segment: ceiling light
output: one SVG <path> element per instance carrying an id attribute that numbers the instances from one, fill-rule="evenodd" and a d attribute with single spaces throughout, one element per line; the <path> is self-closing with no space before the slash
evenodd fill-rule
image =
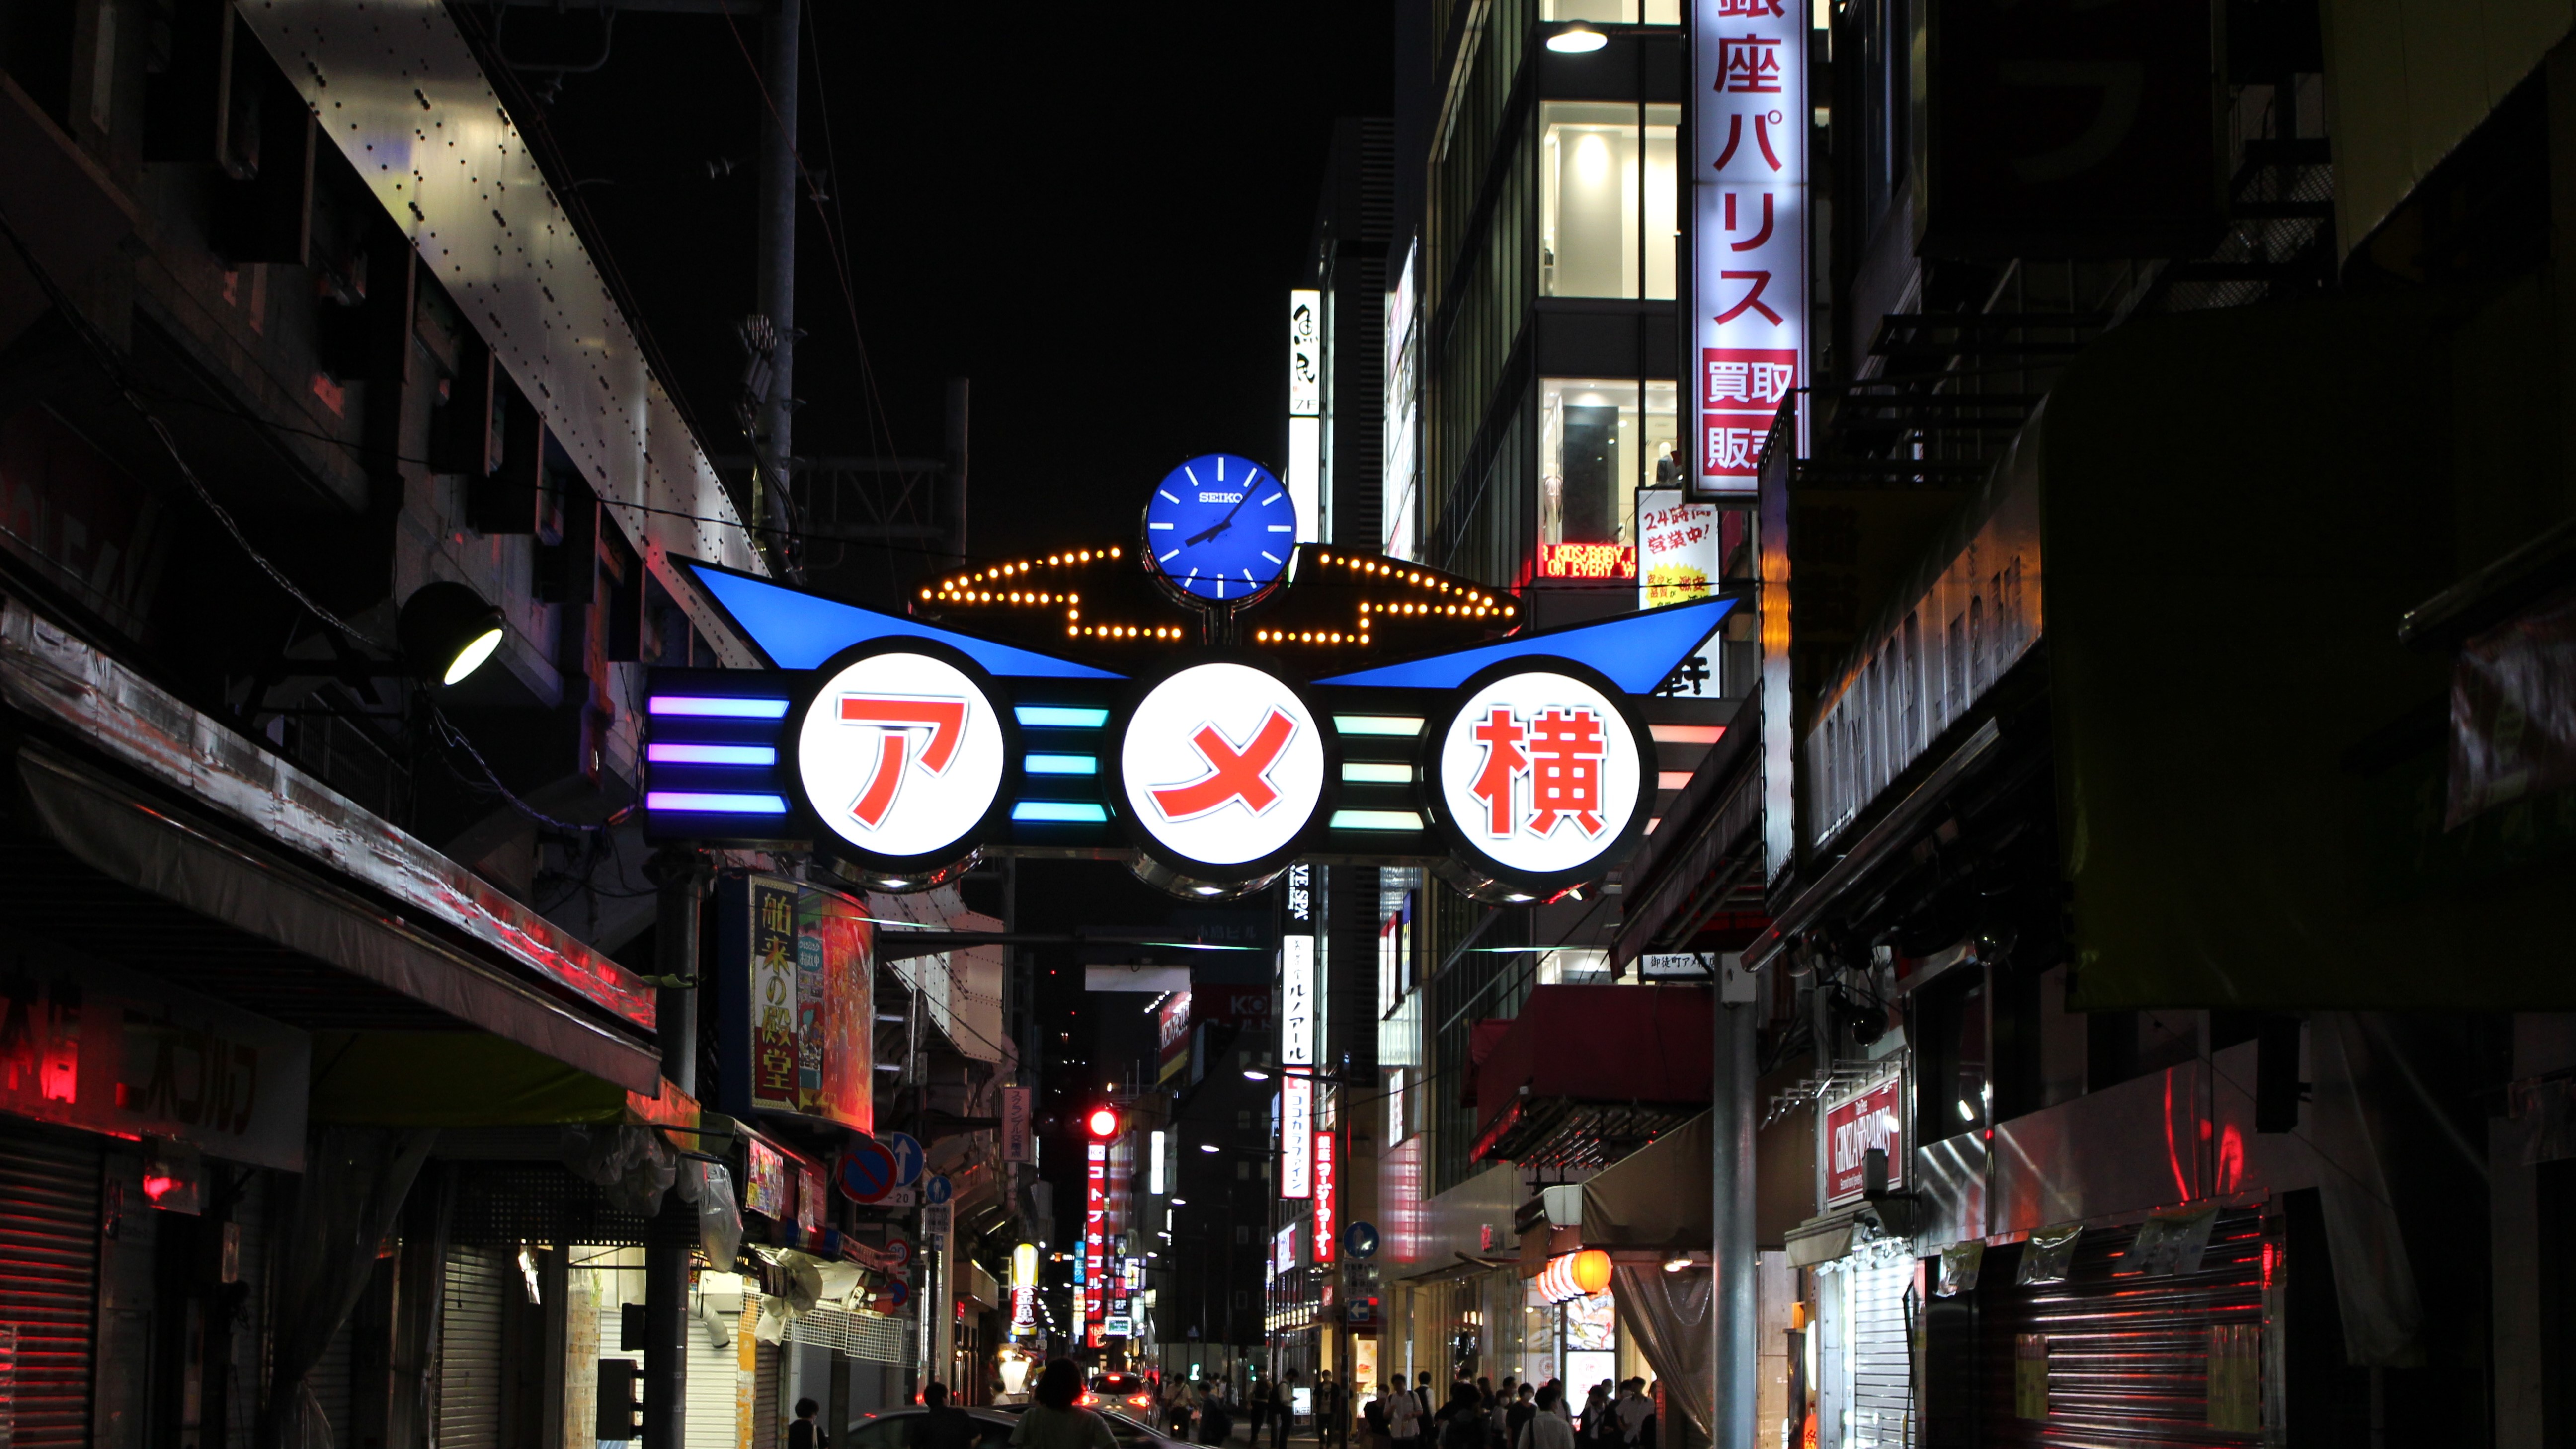
<path id="1" fill-rule="evenodd" d="M 396 634 L 407 667 L 416 675 L 450 687 L 472 674 L 490 658 L 502 641 L 505 626 L 502 613 L 465 584 L 439 580 L 421 587 L 404 603 L 398 616 Z"/>
<path id="2" fill-rule="evenodd" d="M 1210 1143 L 1203 1143 L 1199 1145 L 1199 1150 L 1203 1152 L 1212 1154 L 1220 1151 L 1220 1147 L 1216 1144 Z"/>
<path id="3" fill-rule="evenodd" d="M 1269 1074 L 1265 1071 L 1258 1069 L 1244 1069 L 1243 1075 L 1246 1080 L 1258 1082 L 1269 1080 Z"/>
<path id="4" fill-rule="evenodd" d="M 1607 36 L 1578 23 L 1548 38 L 1546 49 L 1561 54 L 1582 54 L 1599 50 L 1607 45 Z"/>

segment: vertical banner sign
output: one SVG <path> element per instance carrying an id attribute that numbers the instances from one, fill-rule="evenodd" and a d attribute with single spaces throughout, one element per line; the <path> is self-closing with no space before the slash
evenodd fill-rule
<path id="1" fill-rule="evenodd" d="M 1291 502 L 1296 511 L 1298 542 L 1324 538 L 1320 490 L 1323 375 L 1322 300 L 1319 290 L 1299 289 L 1290 291 L 1289 402 L 1289 456 L 1286 476 Z"/>
<path id="2" fill-rule="evenodd" d="M 800 1167 L 797 1171 L 796 1215 L 799 1228 L 807 1233 L 820 1233 L 825 1227 L 827 1209 L 825 1175 L 821 1169 Z"/>
<path id="3" fill-rule="evenodd" d="M 1106 1230 L 1107 1202 L 1107 1148 L 1105 1144 L 1093 1143 L 1087 1147 L 1086 1210 L 1083 1250 L 1085 1267 L 1082 1316 L 1086 1322 L 1097 1323 L 1105 1318 Z"/>
<path id="4" fill-rule="evenodd" d="M 1282 1038 L 1280 1061 L 1286 1067 L 1311 1067 L 1315 1064 L 1316 993 L 1314 939 L 1311 935 L 1287 935 L 1281 941 L 1282 990 L 1280 1008 Z"/>
<path id="5" fill-rule="evenodd" d="M 872 925 L 855 902 L 836 894 L 806 888 L 798 897 L 797 1047 L 798 1055 L 798 1112 L 865 1132 L 873 1130 L 873 1016 Z"/>
<path id="6" fill-rule="evenodd" d="M 797 1085 L 799 1055 L 796 1026 L 799 946 L 796 924 L 797 888 L 790 883 L 755 877 L 750 881 L 752 1050 L 751 1103 L 757 1109 L 794 1112 L 799 1108 Z"/>
<path id="7" fill-rule="evenodd" d="M 1280 1120 L 1281 1145 L 1280 1198 L 1300 1201 L 1313 1196 L 1314 1084 L 1312 1077 L 1298 1073 L 1289 1073 L 1282 1076 Z"/>
<path id="8" fill-rule="evenodd" d="M 1001 1090 L 1001 1126 L 1000 1130 L 1002 1159 L 1005 1163 L 1027 1163 L 1031 1161 L 1032 1089 L 1027 1087 L 1006 1087 Z"/>
<path id="9" fill-rule="evenodd" d="M 1809 109 L 1806 93 L 1807 8 L 1790 0 L 1693 0 L 1693 218 L 1698 484 L 1704 493 L 1752 496 L 1761 446 L 1783 401 L 1806 380 L 1806 176 Z"/>
<path id="10" fill-rule="evenodd" d="M 1336 1139 L 1331 1131 L 1315 1133 L 1313 1140 L 1313 1225 L 1312 1238 L 1314 1258 L 1317 1264 L 1329 1264 L 1335 1259 L 1338 1235 Z"/>

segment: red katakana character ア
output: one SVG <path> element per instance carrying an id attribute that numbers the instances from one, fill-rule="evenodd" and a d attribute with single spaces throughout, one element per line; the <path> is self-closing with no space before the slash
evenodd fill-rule
<path id="1" fill-rule="evenodd" d="M 1488 812 L 1488 834 L 1507 837 L 1515 830 L 1513 786 L 1517 777 L 1528 770 L 1531 762 L 1519 747 L 1527 734 L 1510 709 L 1497 704 L 1484 722 L 1474 727 L 1473 736 L 1486 750 L 1484 763 L 1469 787 L 1472 795 L 1485 802 Z"/>
<path id="2" fill-rule="evenodd" d="M 1593 709 L 1551 709 L 1534 719 L 1528 734 L 1533 770 L 1533 815 L 1529 825 L 1541 836 L 1552 832 L 1561 817 L 1573 819 L 1586 836 L 1602 832 L 1601 766 L 1604 754 L 1602 721 Z"/>

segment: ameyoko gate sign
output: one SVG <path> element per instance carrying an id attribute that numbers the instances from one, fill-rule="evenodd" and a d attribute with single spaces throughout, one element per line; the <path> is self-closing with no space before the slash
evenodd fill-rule
<path id="1" fill-rule="evenodd" d="M 1653 798 L 1653 743 L 1635 704 L 1711 634 L 1735 601 L 1721 597 L 1320 679 L 1302 679 L 1270 655 L 1178 648 L 1160 670 L 1138 679 L 694 564 L 688 566 L 782 668 L 764 671 L 654 669 L 649 676 L 646 829 L 653 838 L 804 847 L 834 857 L 877 889 L 916 890 L 949 878 L 980 854 L 1126 855 L 1149 882 L 1200 899 L 1257 888 L 1303 857 L 1428 865 L 1475 896 L 1514 903 L 1546 898 L 1612 869 L 1641 835 Z"/>

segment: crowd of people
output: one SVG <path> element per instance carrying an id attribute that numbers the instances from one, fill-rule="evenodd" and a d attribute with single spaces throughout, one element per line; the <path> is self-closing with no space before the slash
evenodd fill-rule
<path id="1" fill-rule="evenodd" d="M 1408 1387 L 1401 1375 L 1383 1385 L 1362 1411 L 1370 1449 L 1655 1449 L 1656 1418 L 1646 1379 L 1636 1378 L 1614 1386 L 1608 1379 L 1590 1387 L 1580 1409 L 1568 1405 L 1564 1383 L 1553 1378 L 1542 1384 L 1505 1378 L 1498 1390 L 1488 1378 L 1453 1380 L 1444 1403 L 1434 1399 L 1432 1376 L 1426 1373 Z"/>

